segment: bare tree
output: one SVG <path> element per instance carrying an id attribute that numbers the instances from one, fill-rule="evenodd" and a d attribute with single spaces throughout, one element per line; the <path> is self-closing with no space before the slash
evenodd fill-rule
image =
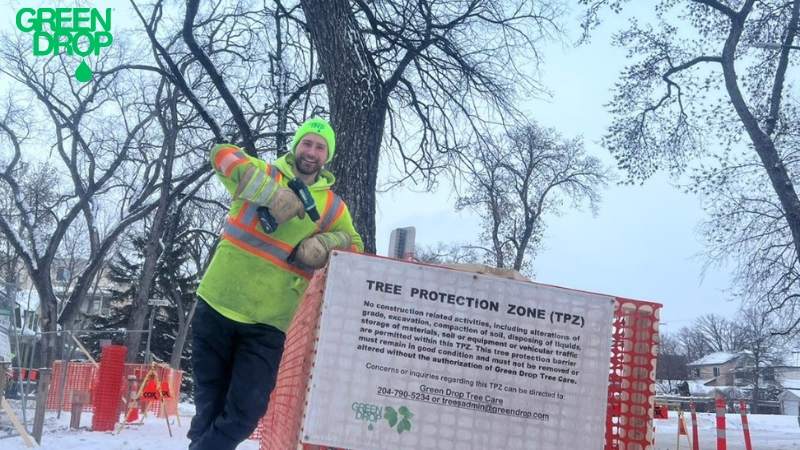
<path id="1" fill-rule="evenodd" d="M 414 256 L 417 261 L 429 264 L 443 264 L 447 263 L 451 264 L 476 263 L 480 260 L 476 250 L 472 245 L 465 243 L 447 243 L 439 242 L 429 246 L 419 245 L 415 246 Z"/>
<path id="2" fill-rule="evenodd" d="M 159 0 L 152 5 L 149 17 L 137 9 L 147 31 L 160 67 L 171 74 L 173 82 L 178 86 L 212 132 L 216 141 L 226 141 L 241 145 L 248 154 L 261 157 L 268 151 L 280 156 L 285 153 L 294 128 L 308 117 L 326 113 L 323 82 L 319 74 L 305 26 L 297 16 L 301 7 L 297 4 L 287 6 L 278 0 L 271 3 L 243 2 L 217 2 L 201 12 L 199 0 L 188 0 L 185 11 L 177 11 L 182 18 L 182 27 L 176 31 L 161 17 L 170 13 L 170 3 Z M 184 71 L 204 81 L 190 84 Z M 179 46 L 178 37 L 187 47 Z M 162 30 L 159 36 L 155 30 Z"/>
<path id="3" fill-rule="evenodd" d="M 679 341 L 680 347 L 679 354 L 686 356 L 689 362 L 693 362 L 715 351 L 711 346 L 704 334 L 698 330 L 693 325 L 681 327 L 677 333 L 675 338 Z"/>
<path id="4" fill-rule="evenodd" d="M 742 310 L 737 321 L 737 326 L 741 329 L 747 352 L 752 359 L 752 364 L 738 369 L 737 377 L 742 380 L 752 389 L 751 394 L 753 413 L 759 413 L 759 401 L 765 400 L 763 393 L 765 387 L 776 386 L 773 368 L 784 362 L 787 339 L 779 333 L 780 329 L 780 323 L 771 312 L 767 305 L 752 307 Z"/>
<path id="5" fill-rule="evenodd" d="M 557 3 L 545 1 L 453 0 L 443 3 L 397 0 L 382 2 L 335 0 L 301 0 L 306 24 L 327 87 L 332 123 L 338 134 L 339 151 L 331 166 L 339 179 L 337 190 L 353 211 L 357 229 L 364 235 L 366 252 L 375 252 L 375 198 L 381 149 L 394 151 L 386 154 L 403 173 L 398 182 L 407 177 L 432 181 L 437 174 L 453 168 L 463 157 L 463 150 L 486 135 L 486 123 L 518 114 L 513 105 L 518 95 L 526 95 L 540 88 L 531 76 L 538 61 L 537 44 L 559 32 L 555 21 L 562 13 Z"/>
<path id="6" fill-rule="evenodd" d="M 220 214 L 221 205 L 215 205 L 212 215 L 205 212 L 202 203 L 197 203 L 195 193 L 190 193 L 177 204 L 170 215 L 164 240 L 167 246 L 165 253 L 179 247 L 186 258 L 177 262 L 179 266 L 170 268 L 165 275 L 165 280 L 161 289 L 176 309 L 178 327 L 171 355 L 170 366 L 176 369 L 181 368 L 181 362 L 196 304 L 195 292 L 200 279 L 208 264 L 219 237 L 217 230 L 222 227 L 224 215 Z"/>
<path id="7" fill-rule="evenodd" d="M 674 394 L 686 394 L 686 391 L 682 391 L 684 383 L 689 377 L 687 365 L 689 361 L 686 356 L 682 352 L 682 347 L 677 336 L 669 333 L 659 333 L 659 344 L 656 368 L 656 380 L 660 387 L 661 391 Z"/>
<path id="8" fill-rule="evenodd" d="M 628 171 L 631 182 L 646 179 L 661 168 L 679 176 L 695 161 L 713 154 L 724 164 L 699 169 L 703 190 L 713 200 L 717 187 L 728 188 L 718 180 L 748 179 L 750 185 L 733 196 L 722 193 L 729 204 L 711 211 L 720 217 L 733 217 L 733 221 L 716 220 L 719 230 L 712 236 L 720 241 L 712 242 L 716 256 L 735 258 L 739 266 L 739 293 L 753 301 L 768 303 L 774 310 L 781 309 L 789 320 L 786 332 L 800 325 L 797 304 L 798 255 L 800 251 L 800 199 L 795 188 L 797 165 L 791 140 L 782 140 L 782 136 L 798 134 L 798 101 L 790 93 L 786 75 L 793 58 L 790 54 L 800 24 L 800 2 L 779 0 L 661 0 L 654 7 L 660 23 L 642 25 L 638 22 L 616 36 L 614 42 L 629 49 L 634 62 L 624 70 L 609 108 L 615 118 L 603 143 L 616 155 L 619 166 Z M 627 0 L 580 0 L 588 8 L 584 26 L 588 32 L 598 21 L 605 6 L 619 12 Z M 758 49 L 753 45 L 760 42 L 778 43 L 778 49 Z M 759 248 L 754 257 L 748 251 Z M 743 228 L 751 222 L 755 227 Z"/>
<path id="9" fill-rule="evenodd" d="M 46 214 L 47 206 L 56 201 L 58 195 L 53 188 L 57 183 L 43 181 L 48 178 L 45 164 L 33 162 L 20 161 L 16 163 L 6 159 L 9 155 L 0 153 L 0 168 L 3 172 L 8 171 L 9 164 L 14 164 L 19 181 L 18 192 L 27 200 L 31 216 L 42 223 L 51 222 L 46 225 L 52 228 L 52 217 Z M 0 278 L 13 285 L 18 285 L 21 281 L 26 270 L 21 256 L 9 239 L 3 239 L 0 243 Z M 13 191 L 7 183 L 0 183 L 0 216 L 5 217 L 9 227 L 15 230 L 19 233 L 23 233 L 24 218 L 14 204 L 15 198 Z M 0 134 L 0 142 L 2 142 L 2 134 Z"/>
<path id="10" fill-rule="evenodd" d="M 198 0 L 188 1 L 181 36 L 212 83 L 238 130 L 235 134 L 249 154 L 256 154 L 259 146 L 250 142 L 260 135 L 269 135 L 252 130 L 251 116 L 271 119 L 278 153 L 287 139 L 286 126 L 314 112 L 328 113 L 337 132 L 337 157 L 332 163 L 332 170 L 338 177 L 337 191 L 349 204 L 358 229 L 364 237 L 366 252 L 375 252 L 375 200 L 381 147 L 394 152 L 386 153 L 403 173 L 394 183 L 409 178 L 435 183 L 435 176 L 459 162 L 467 145 L 486 135 L 487 123 L 500 122 L 518 113 L 512 105 L 518 96 L 541 91 L 534 78 L 538 43 L 560 33 L 555 21 L 562 15 L 561 5 L 548 1 L 452 0 L 444 4 L 399 0 L 376 2 L 337 0 L 300 1 L 301 10 L 295 2 L 278 0 L 263 6 L 217 4 L 201 11 Z M 246 75 L 249 81 L 264 67 L 270 67 L 268 81 L 277 101 L 264 101 L 266 115 L 254 109 L 253 95 L 264 85 L 245 82 L 247 97 L 231 77 Z M 323 82 L 327 88 L 327 104 L 310 99 L 310 93 Z M 253 52 L 252 43 L 261 44 L 270 50 Z M 234 45 L 235 51 L 219 50 Z M 173 63 L 169 71 L 178 72 Z"/>
<path id="11" fill-rule="evenodd" d="M 553 129 L 543 128 L 534 123 L 512 128 L 507 134 L 486 146 L 477 147 L 472 158 L 474 164 L 467 182 L 466 193 L 458 198 L 457 209 L 473 209 L 482 219 L 482 241 L 486 243 L 483 248 L 497 268 L 510 268 L 530 275 L 532 261 L 542 242 L 547 215 L 563 214 L 565 208 L 578 208 L 584 202 L 595 213 L 600 200 L 600 192 L 612 177 L 609 170 L 603 166 L 597 158 L 586 155 L 581 139 L 565 139 Z"/>
<path id="12" fill-rule="evenodd" d="M 0 69 L 10 82 L 15 95 L 29 100 L 23 112 L 20 102 L 9 102 L 3 112 L 0 133 L 5 142 L 7 164 L 0 177 L 13 196 L 16 213 L 22 220 L 20 233 L 7 216 L 0 216 L 0 229 L 23 260 L 41 300 L 42 327 L 45 332 L 45 363 L 49 364 L 60 348 L 55 339 L 56 322 L 69 329 L 79 308 L 117 238 L 125 229 L 145 217 L 159 205 L 155 199 L 165 184 L 175 186 L 174 193 L 193 184 L 208 167 L 201 162 L 192 163 L 190 158 L 181 159 L 183 172 L 179 176 L 164 168 L 175 158 L 164 159 L 165 154 L 153 151 L 154 143 L 164 141 L 157 128 L 156 90 L 165 83 L 159 70 L 129 70 L 139 55 L 121 44 L 97 58 L 93 82 L 83 85 L 73 80 L 69 62 L 62 57 L 47 59 L 29 57 L 30 45 L 17 36 L 4 36 L 0 46 Z M 60 311 L 52 280 L 53 263 L 71 229 L 83 231 L 88 257 Z M 27 161 L 35 160 L 42 148 L 49 149 L 48 183 L 58 195 L 42 209 L 48 220 L 40 220 L 31 208 L 21 184 L 19 167 Z M 109 223 L 100 228 L 100 216 L 106 216 Z"/>
<path id="13" fill-rule="evenodd" d="M 739 324 L 735 321 L 729 320 L 724 317 L 714 314 L 707 314 L 698 318 L 693 321 L 692 328 L 704 337 L 708 345 L 708 349 L 714 352 L 737 352 L 745 349 L 747 345 L 747 341 Z"/>
<path id="14" fill-rule="evenodd" d="M 678 344 L 677 354 L 685 355 L 690 362 L 694 361 L 712 353 L 719 352 L 735 353 L 747 349 L 747 343 L 741 325 L 735 321 L 715 314 L 707 314 L 694 319 L 690 325 L 682 327 L 674 337 Z"/>

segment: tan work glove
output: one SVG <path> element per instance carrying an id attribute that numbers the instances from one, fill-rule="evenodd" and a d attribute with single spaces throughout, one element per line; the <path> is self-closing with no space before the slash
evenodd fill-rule
<path id="1" fill-rule="evenodd" d="M 305 209 L 303 204 L 294 192 L 290 189 L 282 187 L 269 175 L 255 167 L 250 167 L 239 181 L 238 186 L 233 198 L 246 200 L 256 204 L 266 206 L 278 225 L 298 216 L 302 220 L 305 216 Z"/>
<path id="2" fill-rule="evenodd" d="M 286 222 L 296 216 L 302 219 L 305 217 L 305 209 L 303 204 L 295 192 L 287 188 L 279 188 L 266 204 L 270 214 L 275 220 L 279 224 Z"/>
<path id="3" fill-rule="evenodd" d="M 327 262 L 330 251 L 333 248 L 348 249 L 351 243 L 351 238 L 349 234 L 345 232 L 330 232 L 315 235 L 302 241 L 298 246 L 293 255 L 293 262 L 297 262 L 302 266 L 312 269 L 318 269 L 324 266 Z"/>

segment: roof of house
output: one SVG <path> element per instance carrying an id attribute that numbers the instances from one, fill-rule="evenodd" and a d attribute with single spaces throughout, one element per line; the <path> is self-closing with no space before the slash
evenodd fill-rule
<path id="1" fill-rule="evenodd" d="M 776 367 L 783 367 L 800 368 L 800 351 L 792 351 L 787 354 L 785 360 L 780 364 L 776 365 Z"/>
<path id="2" fill-rule="evenodd" d="M 781 385 L 786 389 L 796 390 L 800 390 L 800 380 L 792 379 L 786 379 L 788 380 L 783 380 L 781 381 Z"/>
<path id="3" fill-rule="evenodd" d="M 738 352 L 737 353 L 725 352 L 717 352 L 705 356 L 699 359 L 688 364 L 688 366 L 699 366 L 704 365 L 723 364 L 732 360 L 738 357 L 742 353 Z"/>
<path id="4" fill-rule="evenodd" d="M 800 389 L 785 389 L 779 396 L 780 399 L 785 400 L 789 400 L 790 398 L 791 397 L 800 398 Z"/>

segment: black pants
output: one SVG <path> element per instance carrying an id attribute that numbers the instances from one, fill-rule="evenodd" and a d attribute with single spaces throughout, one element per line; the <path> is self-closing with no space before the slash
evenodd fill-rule
<path id="1" fill-rule="evenodd" d="M 284 346 L 285 334 L 276 328 L 265 324 L 244 324 L 233 321 L 221 315 L 199 297 L 192 325 L 192 354 L 196 413 L 187 436 L 191 440 L 189 450 L 232 450 L 251 435 L 261 418 L 266 412 L 271 392 L 275 386 L 278 369 Z"/>

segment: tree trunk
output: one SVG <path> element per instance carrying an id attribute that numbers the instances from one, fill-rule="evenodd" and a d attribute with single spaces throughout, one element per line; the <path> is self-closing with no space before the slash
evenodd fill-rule
<path id="1" fill-rule="evenodd" d="M 760 390 L 761 392 L 760 385 L 758 379 L 760 375 L 756 370 L 756 379 L 752 393 L 753 400 L 752 405 L 752 409 L 751 414 L 759 414 L 759 403 L 761 395 Z"/>
<path id="2" fill-rule="evenodd" d="M 167 206 L 167 196 L 163 195 L 159 206 L 153 219 L 153 223 L 148 236 L 148 241 L 144 250 L 144 261 L 139 282 L 133 304 L 132 312 L 128 325 L 128 330 L 142 330 L 147 317 L 150 293 L 156 274 L 157 263 L 163 251 L 160 241 L 165 227 Z M 127 362 L 132 363 L 137 362 L 138 353 L 141 345 L 142 333 L 129 333 L 126 341 L 127 353 Z"/>
<path id="3" fill-rule="evenodd" d="M 171 122 L 167 116 L 165 109 L 159 108 L 159 122 L 165 135 L 165 140 L 161 152 L 161 157 L 164 162 L 162 183 L 159 193 L 158 205 L 155 211 L 147 242 L 143 252 L 144 262 L 142 267 L 141 276 L 134 300 L 133 311 L 129 321 L 129 330 L 142 330 L 146 318 L 150 293 L 155 279 L 158 262 L 165 249 L 162 246 L 162 239 L 166 231 L 170 202 L 169 196 L 172 182 L 172 174 L 175 152 L 178 126 L 175 122 L 177 117 L 175 97 L 168 97 Z M 142 333 L 128 333 L 127 349 L 127 361 L 132 363 L 136 361 L 142 338 Z M 149 332 L 153 332 L 152 328 Z"/>
<path id="4" fill-rule="evenodd" d="M 336 191 L 346 202 L 353 216 L 356 229 L 363 237 L 366 252 L 375 253 L 375 238 L 376 232 L 375 215 L 376 187 L 379 157 L 385 120 L 388 108 L 384 91 L 384 84 L 369 53 L 348 0 L 301 0 L 302 5 L 328 91 L 331 114 L 331 123 L 337 134 L 336 155 L 331 165 L 331 170 L 337 177 Z"/>
<path id="5" fill-rule="evenodd" d="M 744 20 L 732 21 L 730 33 L 724 47 L 722 57 L 722 66 L 726 90 L 733 106 L 753 144 L 753 148 L 757 153 L 769 177 L 772 186 L 779 200 L 785 215 L 785 219 L 791 233 L 796 254 L 800 256 L 800 201 L 792 179 L 779 154 L 771 137 L 764 132 L 746 102 L 739 86 L 739 78 L 736 72 L 735 59 L 735 52 L 741 36 L 744 31 Z M 744 17 L 749 14 L 749 10 L 739 13 Z M 795 2 L 794 6 L 796 15 L 799 4 Z"/>
<path id="6" fill-rule="evenodd" d="M 182 315 L 179 318 L 179 327 L 172 350 L 170 362 L 170 367 L 174 369 L 180 369 L 183 351 L 197 303 L 195 299 L 185 317 L 183 317 L 181 312 L 178 313 Z"/>
<path id="7" fill-rule="evenodd" d="M 51 289 L 49 291 L 36 288 L 40 297 L 40 305 L 41 313 L 40 324 L 42 333 L 42 358 L 44 367 L 51 367 L 53 361 L 62 354 L 56 351 L 59 340 L 56 333 L 58 313 L 57 309 L 57 301 Z"/>

